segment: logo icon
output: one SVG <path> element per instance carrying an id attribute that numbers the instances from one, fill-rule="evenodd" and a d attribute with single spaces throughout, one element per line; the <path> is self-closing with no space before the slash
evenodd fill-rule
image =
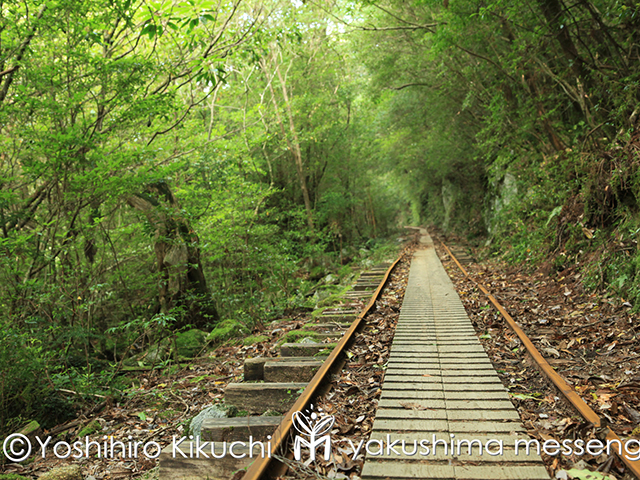
<path id="1" fill-rule="evenodd" d="M 295 438 L 294 445 L 294 457 L 297 461 L 301 461 L 301 451 L 303 446 L 309 448 L 310 452 L 310 460 L 315 461 L 317 447 L 324 445 L 324 457 L 325 461 L 329 461 L 331 454 L 331 443 L 330 432 L 335 421 L 335 417 L 331 415 L 319 415 L 315 412 L 309 412 L 314 409 L 312 404 L 306 414 L 298 411 L 293 414 L 292 418 L 292 422 L 295 428 L 299 433 Z"/>

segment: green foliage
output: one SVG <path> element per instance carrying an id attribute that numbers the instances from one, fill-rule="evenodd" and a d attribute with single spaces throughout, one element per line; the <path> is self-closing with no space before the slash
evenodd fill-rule
<path id="1" fill-rule="evenodd" d="M 211 342 L 215 344 L 221 343 L 230 339 L 241 337 L 248 334 L 249 332 L 246 326 L 235 320 L 227 319 L 220 323 L 207 337 L 207 341 Z"/>
<path id="2" fill-rule="evenodd" d="M 78 433 L 78 438 L 83 439 L 85 436 L 92 435 L 102 430 L 102 427 L 99 421 L 93 420 L 81 429 Z"/>
<path id="3" fill-rule="evenodd" d="M 9 419 L 38 417 L 45 427 L 49 426 L 66 417 L 69 406 L 65 400 L 58 396 L 50 379 L 48 379 L 47 364 L 42 342 L 3 322 L 0 329 L 0 425 L 9 426 Z"/>
<path id="4" fill-rule="evenodd" d="M 568 9 L 556 0 L 535 3 L 498 1 L 337 2 L 329 13 L 312 3 L 270 1 L 257 10 L 255 2 L 224 3 L 214 9 L 202 0 L 184 3 L 131 1 L 59 2 L 45 5 L 29 0 L 0 11 L 0 280 L 0 301 L 5 315 L 0 326 L 0 415 L 3 424 L 20 415 L 44 415 L 46 401 L 70 404 L 56 389 L 70 389 L 82 395 L 112 389 L 117 381 L 107 362 L 135 362 L 145 355 L 166 366 L 168 353 L 196 355 L 204 336 L 215 345 L 240 337 L 293 308 L 315 309 L 339 298 L 352 274 L 351 266 L 370 266 L 398 247 L 381 239 L 396 234 L 396 226 L 430 222 L 477 239 L 488 233 L 494 237 L 492 247 L 511 261 L 533 266 L 547 260 L 558 271 L 582 260 L 588 251 L 601 251 L 603 262 L 585 267 L 587 281 L 639 300 L 640 261 L 636 254 L 640 190 L 636 126 L 640 71 L 637 67 L 638 7 L 618 2 L 580 2 Z M 337 17 L 354 26 L 345 30 Z"/>
<path id="5" fill-rule="evenodd" d="M 97 357 L 118 363 L 134 355 L 163 363 L 173 334 L 179 352 L 193 343 L 183 339 L 190 329 L 213 330 L 208 338 L 216 344 L 249 332 L 247 326 L 274 318 L 289 308 L 308 304 L 304 295 L 319 278 L 361 258 L 356 252 L 372 236 L 387 234 L 394 227 L 394 195 L 362 150 L 366 116 L 353 108 L 358 88 L 344 81 L 343 48 L 318 25 L 314 8 L 276 4 L 258 15 L 250 6 L 226 4 L 213 13 L 205 2 L 175 5 L 162 2 L 150 10 L 140 2 L 73 2 L 43 7 L 28 2 L 2 12 L 0 22 L 17 28 L 1 28 L 3 60 L 21 67 L 0 80 L 10 93 L 0 101 L 0 161 L 0 215 L 3 227 L 0 237 L 0 300 L 12 328 L 1 330 L 8 350 L 0 360 L 2 414 L 9 418 L 57 388 L 71 389 L 83 395 L 114 387 L 115 375 Z M 309 227 L 299 184 L 287 147 L 289 134 L 281 129 L 277 116 L 287 109 L 296 128 L 310 197 L 313 203 L 314 228 Z M 48 379 L 49 386 L 35 393 L 34 378 Z M 277 108 L 263 93 L 272 81 Z M 260 60 L 267 65 L 263 76 L 253 75 Z M 270 11 L 269 27 L 257 29 Z M 14 352 L 23 344 L 24 358 Z M 17 56 L 25 40 L 29 48 Z M 275 70 L 288 71 L 281 80 Z"/>

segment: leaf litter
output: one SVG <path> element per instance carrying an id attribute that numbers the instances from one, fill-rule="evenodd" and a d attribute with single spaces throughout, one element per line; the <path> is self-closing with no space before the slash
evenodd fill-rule
<path id="1" fill-rule="evenodd" d="M 333 376 L 326 392 L 312 402 L 319 412 L 336 417 L 332 434 L 332 454 L 328 462 L 318 457 L 311 463 L 307 450 L 303 450 L 303 456 L 300 462 L 282 458 L 289 468 L 282 480 L 305 479 L 342 479 L 359 480 L 364 462 L 364 456 L 362 451 L 354 458 L 354 450 L 351 445 L 357 447 L 362 441 L 365 445 L 371 433 L 384 378 L 385 370 L 407 282 L 411 257 L 416 248 L 414 244 L 407 252 L 395 268 L 372 312 L 364 318 L 365 324 L 346 353 L 347 360 L 342 370 Z"/>
<path id="2" fill-rule="evenodd" d="M 90 436 L 91 441 L 103 441 L 105 436 L 122 441 L 156 441 L 163 449 L 172 443 L 173 437 L 188 434 L 190 420 L 206 408 L 223 404 L 224 390 L 229 383 L 242 381 L 244 359 L 256 357 L 275 357 L 279 355 L 279 342 L 288 332 L 301 329 L 313 319 L 309 311 L 291 310 L 287 317 L 263 327 L 257 327 L 252 334 L 268 335 L 270 339 L 247 346 L 232 341 L 224 344 L 180 368 L 173 366 L 138 372 L 127 372 L 133 385 L 118 398 L 106 398 L 102 403 L 86 405 L 74 420 L 37 433 L 42 437 L 50 435 L 57 441 L 75 442 L 81 429 L 96 420 L 100 426 L 100 431 Z M 333 376 L 329 393 L 320 401 L 326 412 L 333 412 L 336 416 L 336 429 L 358 443 L 370 433 L 384 374 L 384 370 L 406 284 L 411 255 L 409 251 L 395 269 L 373 312 L 367 316 L 366 326 L 347 353 L 347 363 L 340 376 Z M 33 462 L 0 464 L 0 474 L 16 474 L 29 478 L 36 478 L 52 468 L 76 464 L 81 466 L 83 478 L 90 480 L 158 478 L 158 461 L 141 456 L 136 459 L 85 457 L 78 459 L 59 459 L 52 455 L 42 458 L 32 455 Z M 349 444 L 336 447 L 337 455 L 326 465 L 314 469 L 294 461 L 289 474 L 297 479 L 295 471 L 314 472 L 309 478 L 357 478 L 362 468 L 362 456 L 353 461 Z M 333 304 L 333 310 L 361 310 L 365 305 L 362 300 L 351 299 Z"/>
<path id="3" fill-rule="evenodd" d="M 465 266 L 472 279 L 484 285 L 506 309 L 552 366 L 613 431 L 623 439 L 640 438 L 640 354 L 639 315 L 630 313 L 631 305 L 623 300 L 604 294 L 587 293 L 582 285 L 580 274 L 572 267 L 552 275 L 542 270 L 530 274 L 520 268 L 493 261 L 480 264 L 472 263 Z M 482 343 L 511 397 L 530 436 L 539 440 L 575 438 L 603 438 L 603 429 L 597 429 L 583 419 L 540 372 L 507 324 L 472 280 L 466 278 L 437 241 L 436 249 L 463 302 Z M 543 456 L 552 478 L 584 478 L 596 470 L 598 475 L 590 478 L 634 479 L 617 457 L 602 455 Z M 451 242 L 461 244 L 460 239 L 452 238 Z M 446 238 L 439 237 L 451 247 Z"/>

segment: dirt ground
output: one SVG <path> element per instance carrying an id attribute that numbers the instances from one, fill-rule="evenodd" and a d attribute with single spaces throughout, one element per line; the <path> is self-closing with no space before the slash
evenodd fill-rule
<path id="1" fill-rule="evenodd" d="M 601 418 L 603 425 L 607 425 L 623 439 L 640 437 L 640 362 L 639 315 L 630 313 L 631 305 L 620 299 L 585 292 L 578 272 L 570 268 L 551 276 L 543 271 L 528 273 L 517 267 L 498 262 L 471 263 L 464 266 L 470 277 L 465 277 L 443 248 L 440 241 L 453 245 L 460 241 L 435 236 L 436 249 L 454 283 L 481 340 L 510 394 L 530 435 L 540 440 L 578 438 L 602 438 L 603 432 L 586 423 L 539 370 L 533 360 L 526 353 L 519 339 L 477 286 L 477 281 L 490 291 L 527 334 L 538 350 L 564 379 Z M 587 469 L 607 474 L 611 480 L 633 479 L 617 457 L 602 455 L 596 457 L 588 455 L 579 456 L 544 457 L 549 472 L 562 478 L 561 470 Z"/>

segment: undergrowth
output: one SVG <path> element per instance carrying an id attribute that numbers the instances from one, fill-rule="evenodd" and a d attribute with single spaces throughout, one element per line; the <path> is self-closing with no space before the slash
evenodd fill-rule
<path id="1" fill-rule="evenodd" d="M 400 244 L 394 239 L 370 239 L 358 247 L 348 246 L 339 251 L 322 251 L 321 245 L 315 245 L 308 251 L 316 251 L 318 258 L 306 257 L 296 262 L 290 261 L 288 285 L 279 296 L 247 296 L 241 299 L 237 294 L 227 295 L 224 291 L 218 292 L 217 302 L 228 304 L 222 311 L 229 315 L 210 327 L 208 333 L 193 329 L 183 308 L 177 306 L 166 314 L 160 313 L 147 317 L 135 317 L 105 331 L 80 329 L 69 325 L 64 331 L 61 327 L 17 329 L 6 320 L 0 320 L 0 434 L 7 434 L 18 429 L 27 421 L 34 419 L 47 429 L 74 416 L 78 410 L 94 403 L 105 395 L 117 399 L 128 387 L 126 377 L 118 375 L 125 367 L 177 368 L 181 357 L 177 353 L 178 349 L 189 349 L 189 355 L 219 346 L 227 342 L 260 341 L 259 333 L 265 323 L 297 310 L 312 311 L 348 289 L 358 270 L 366 269 L 397 253 Z"/>
<path id="2" fill-rule="evenodd" d="M 493 255 L 502 255 L 507 262 L 523 266 L 529 270 L 540 269 L 549 273 L 559 273 L 571 268 L 581 273 L 583 286 L 590 291 L 605 290 L 631 303 L 636 311 L 640 310 L 640 252 L 637 239 L 640 234 L 640 174 L 638 148 L 640 136 L 636 135 L 635 139 L 623 147 L 614 145 L 605 151 L 597 151 L 588 154 L 566 151 L 540 165 L 530 163 L 515 164 L 510 167 L 516 172 L 521 192 L 516 199 L 502 209 L 494 219 L 493 244 L 490 251 Z"/>

